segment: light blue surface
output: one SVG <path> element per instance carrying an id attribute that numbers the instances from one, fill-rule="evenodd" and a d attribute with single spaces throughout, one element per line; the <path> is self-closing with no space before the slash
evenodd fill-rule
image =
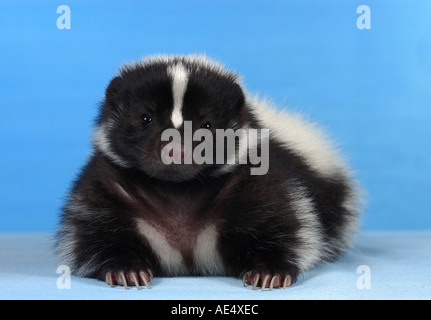
<path id="1" fill-rule="evenodd" d="M 335 0 L 254 1 L 250 0 L 168 1 L 45 1 L 1 0 L 0 5 L 0 231 L 53 231 L 58 220 L 58 213 L 65 192 L 89 153 L 91 125 L 106 85 L 122 63 L 150 54 L 167 53 L 206 53 L 241 73 L 249 90 L 269 97 L 279 104 L 301 112 L 328 128 L 343 148 L 369 196 L 363 227 L 367 230 L 431 228 L 431 4 L 429 0 L 378 1 Z M 359 14 L 355 11 L 360 4 L 369 4 L 371 11 L 371 30 L 359 30 L 355 24 Z M 69 5 L 71 10 L 71 30 L 57 30 L 57 7 L 61 4 Z"/>
<path id="2" fill-rule="evenodd" d="M 59 276 L 56 272 L 59 264 L 52 254 L 51 234 L 29 233 L 0 233 L 0 299 L 98 299 L 187 300 L 191 299 L 204 300 L 210 299 L 245 300 L 275 299 L 279 300 L 314 299 L 431 299 L 431 230 L 411 232 L 365 232 L 359 235 L 354 249 L 337 262 L 322 265 L 300 276 L 298 281 L 291 288 L 268 291 L 252 290 L 250 286 L 244 288 L 241 280 L 227 277 L 197 277 L 155 278 L 151 290 L 143 289 L 139 291 L 134 287 L 128 290 L 119 286 L 112 288 L 100 281 L 71 276 L 70 289 L 58 289 L 57 282 Z M 357 282 L 361 285 L 367 283 L 362 281 L 366 273 L 357 268 L 364 265 L 369 268 L 369 289 L 358 287 Z"/>

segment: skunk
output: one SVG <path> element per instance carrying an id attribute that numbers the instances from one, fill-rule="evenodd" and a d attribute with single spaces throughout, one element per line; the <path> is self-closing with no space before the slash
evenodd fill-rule
<path id="1" fill-rule="evenodd" d="M 74 274 L 106 281 L 110 286 L 150 286 L 154 277 L 193 275 L 212 275 L 237 277 L 253 288 L 286 288 L 295 282 L 299 274 L 323 261 L 333 261 L 349 248 L 358 226 L 360 211 L 360 193 L 351 171 L 322 130 L 299 116 L 276 108 L 271 103 L 248 94 L 239 76 L 219 63 L 202 55 L 151 56 L 123 66 L 107 87 L 94 128 L 92 153 L 68 194 L 63 207 L 57 235 L 57 248 L 60 260 L 71 268 Z M 228 133 L 234 134 L 230 142 Z"/>

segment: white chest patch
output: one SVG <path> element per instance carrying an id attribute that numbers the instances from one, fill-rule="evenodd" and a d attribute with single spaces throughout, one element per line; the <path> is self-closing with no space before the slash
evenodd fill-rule
<path id="1" fill-rule="evenodd" d="M 180 252 L 176 249 L 170 245 L 163 233 L 160 232 L 155 228 L 142 219 L 137 219 L 137 224 L 140 234 L 144 236 L 149 243 L 154 252 L 158 257 L 160 262 L 166 273 L 173 275 L 182 275 L 186 274 L 187 269 L 182 256 Z"/>
<path id="2" fill-rule="evenodd" d="M 218 246 L 218 234 L 216 226 L 214 224 L 210 224 L 204 229 L 199 234 L 196 240 L 196 244 L 193 251 L 194 255 L 194 261 L 195 265 L 200 272 L 205 275 L 224 275 L 224 269 L 221 257 L 219 253 Z"/>
<path id="3" fill-rule="evenodd" d="M 170 241 L 166 235 L 168 231 L 161 227 L 156 227 L 141 218 L 137 218 L 136 221 L 139 232 L 147 241 L 158 258 L 161 266 L 167 274 L 174 276 L 191 274 L 190 267 L 198 273 L 204 275 L 220 275 L 224 274 L 224 269 L 218 247 L 218 232 L 215 224 L 208 224 L 201 230 L 197 232 L 185 232 L 181 235 L 174 235 L 175 237 L 180 236 L 186 237 L 185 241 Z M 192 265 L 187 265 L 185 254 L 192 259 Z"/>

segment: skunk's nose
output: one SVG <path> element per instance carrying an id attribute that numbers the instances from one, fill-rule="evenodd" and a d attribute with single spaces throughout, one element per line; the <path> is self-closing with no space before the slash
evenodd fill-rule
<path id="1" fill-rule="evenodd" d="M 170 163 L 179 164 L 183 163 L 183 160 L 188 158 L 190 156 L 191 152 L 190 148 L 183 144 L 172 141 L 173 142 L 169 142 L 162 144 L 161 149 L 161 153 L 162 161 L 169 164 Z"/>

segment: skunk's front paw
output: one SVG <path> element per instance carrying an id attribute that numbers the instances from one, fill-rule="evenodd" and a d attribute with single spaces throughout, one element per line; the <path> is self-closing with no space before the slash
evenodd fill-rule
<path id="1" fill-rule="evenodd" d="M 243 277 L 243 285 L 246 286 L 246 284 L 253 285 L 252 289 L 254 290 L 258 287 L 262 287 L 261 291 L 263 291 L 268 287 L 270 291 L 274 288 L 281 288 L 279 287 L 285 288 L 291 286 L 291 284 L 295 282 L 297 276 L 293 276 L 287 272 L 281 272 L 273 273 L 266 271 L 256 270 L 252 270 L 245 273 Z"/>
<path id="2" fill-rule="evenodd" d="M 115 285 L 122 285 L 126 289 L 128 289 L 128 286 L 136 286 L 139 291 L 140 289 L 140 285 L 145 285 L 148 289 L 152 288 L 149 286 L 152 284 L 153 274 L 151 270 L 149 269 L 146 270 L 126 271 L 120 269 L 116 271 L 110 270 L 106 272 L 105 277 L 105 282 L 112 287 Z"/>

